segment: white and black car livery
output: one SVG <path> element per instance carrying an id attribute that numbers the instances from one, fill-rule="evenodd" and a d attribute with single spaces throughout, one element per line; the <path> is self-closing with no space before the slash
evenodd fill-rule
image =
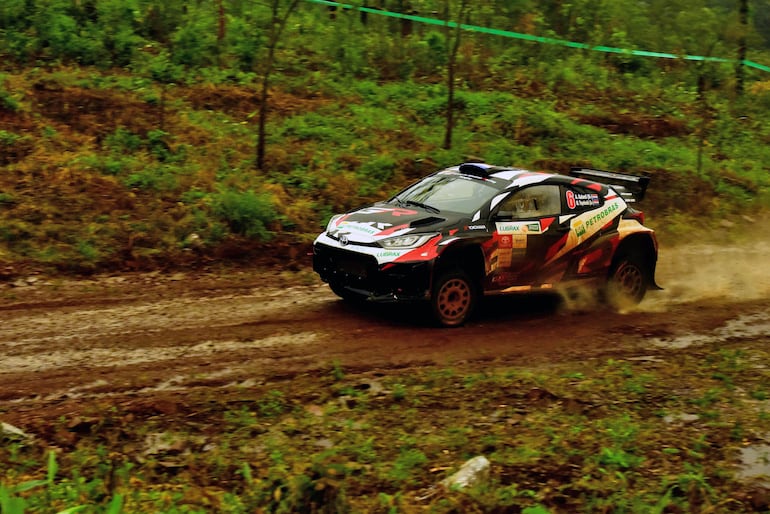
<path id="1" fill-rule="evenodd" d="M 573 168 L 569 176 L 479 163 L 466 163 L 438 171 L 418 181 L 386 201 L 332 217 L 325 231 L 314 241 L 313 267 L 334 292 L 345 299 L 366 299 L 376 301 L 429 301 L 437 321 L 446 327 L 464 324 L 481 294 L 506 294 L 588 284 L 601 290 L 614 306 L 639 303 L 649 288 L 658 288 L 654 280 L 658 249 L 654 231 L 644 226 L 643 214 L 628 204 L 643 197 L 650 178 L 583 168 Z"/>

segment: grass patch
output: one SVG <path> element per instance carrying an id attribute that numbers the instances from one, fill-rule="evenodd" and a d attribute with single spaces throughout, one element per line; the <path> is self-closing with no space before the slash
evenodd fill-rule
<path id="1" fill-rule="evenodd" d="M 730 505 L 733 512 L 752 509 L 746 498 L 750 486 L 734 478 L 739 448 L 766 435 L 767 415 L 756 402 L 764 396 L 768 377 L 765 369 L 747 365 L 770 357 L 761 347 L 724 347 L 677 353 L 675 361 L 612 360 L 538 368 L 430 369 L 390 372 L 373 381 L 332 366 L 332 371 L 260 387 L 189 392 L 173 414 L 160 417 L 151 405 L 127 402 L 103 410 L 99 405 L 73 419 L 53 419 L 44 424 L 22 428 L 37 437 L 33 440 L 4 437 L 0 458 L 4 469 L 3 494 L 32 510 L 53 500 L 58 509 L 81 504 L 107 510 L 120 503 L 123 512 L 202 510 L 245 512 L 255 509 L 371 512 L 429 510 L 433 512 L 480 511 L 503 507 L 532 512 L 591 512 L 608 509 L 638 512 L 699 511 Z M 484 455 L 493 463 L 489 479 L 467 490 L 434 492 L 433 486 L 474 455 Z M 53 475 L 48 447 L 60 447 Z"/>

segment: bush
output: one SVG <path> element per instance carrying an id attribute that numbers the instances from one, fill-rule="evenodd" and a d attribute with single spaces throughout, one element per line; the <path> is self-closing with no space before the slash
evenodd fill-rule
<path id="1" fill-rule="evenodd" d="M 0 147 L 11 147 L 22 138 L 17 134 L 3 130 L 0 130 Z"/>
<path id="2" fill-rule="evenodd" d="M 278 214 L 270 195 L 263 193 L 256 193 L 252 191 L 241 192 L 232 190 L 223 190 L 213 196 L 212 208 L 215 214 L 225 220 L 232 232 L 251 238 L 259 240 L 269 240 L 272 234 L 267 227 L 278 219 Z"/>
<path id="3" fill-rule="evenodd" d="M 163 192 L 172 191 L 179 187 L 177 175 L 180 170 L 172 166 L 166 165 L 158 165 L 145 168 L 131 174 L 125 178 L 124 183 L 126 187 L 146 190 Z"/>
<path id="4" fill-rule="evenodd" d="M 137 151 L 143 146 L 142 138 L 123 127 L 118 127 L 113 133 L 105 137 L 104 143 L 104 147 L 114 153 L 122 153 L 129 154 Z"/>
<path id="5" fill-rule="evenodd" d="M 20 107 L 18 101 L 4 88 L 3 84 L 3 77 L 4 76 L 0 75 L 0 110 L 5 110 L 13 112 L 19 111 Z"/>

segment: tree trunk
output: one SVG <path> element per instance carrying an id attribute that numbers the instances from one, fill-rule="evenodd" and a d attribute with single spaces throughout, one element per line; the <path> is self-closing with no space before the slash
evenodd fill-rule
<path id="1" fill-rule="evenodd" d="M 454 101 L 455 79 L 455 66 L 452 59 L 448 64 L 448 93 L 447 102 L 446 121 L 445 134 L 443 146 L 444 149 L 451 149 L 452 143 L 452 138 L 454 122 Z"/>
<path id="2" fill-rule="evenodd" d="M 461 41 L 462 30 L 461 25 L 466 21 L 468 14 L 467 10 L 468 0 L 462 0 L 459 9 L 453 38 L 449 37 L 450 33 L 448 24 L 450 19 L 451 10 L 449 4 L 451 0 L 446 0 L 445 9 L 445 16 L 447 31 L 447 48 L 452 45 L 448 53 L 447 76 L 448 96 L 447 101 L 445 134 L 443 148 L 449 150 L 452 146 L 452 139 L 454 124 L 454 99 L 455 87 L 456 65 L 457 56 Z"/>
<path id="3" fill-rule="evenodd" d="M 260 94 L 260 101 L 258 117 L 258 134 L 257 143 L 256 164 L 256 168 L 260 170 L 264 169 L 265 154 L 266 122 L 268 111 L 268 99 L 269 77 L 269 71 L 263 77 Z"/>
<path id="4" fill-rule="evenodd" d="M 257 146 L 256 151 L 255 168 L 259 170 L 263 170 L 265 161 L 266 149 L 265 151 L 266 141 L 266 123 L 268 112 L 268 102 L 269 82 L 270 76 L 274 67 L 276 49 L 280 40 L 281 35 L 287 23 L 289 17 L 295 9 L 298 4 L 299 0 L 291 0 L 282 16 L 279 16 L 281 0 L 272 0 L 271 9 L 271 17 L 268 41 L 268 54 L 264 65 L 260 93 L 260 104 L 258 118 Z"/>
<path id="5" fill-rule="evenodd" d="M 699 107 L 701 118 L 698 129 L 698 141 L 696 167 L 697 175 L 702 177 L 703 167 L 703 157 L 705 146 L 708 123 L 709 112 L 706 94 L 707 87 L 705 78 L 702 71 L 700 71 L 697 80 L 697 100 Z"/>
<path id="6" fill-rule="evenodd" d="M 741 27 L 740 30 L 740 37 L 738 43 L 738 62 L 736 66 L 736 93 L 739 97 L 744 93 L 745 74 L 745 67 L 744 62 L 747 56 L 747 39 L 746 35 L 748 30 L 748 0 L 739 0 L 739 18 Z"/>
<path id="7" fill-rule="evenodd" d="M 226 35 L 226 16 L 224 4 L 224 0 L 217 0 L 217 10 L 218 24 L 216 48 L 216 57 L 218 66 L 222 66 L 222 60 L 221 58 L 224 42 Z"/>
<path id="8" fill-rule="evenodd" d="M 226 21 L 225 10 L 223 0 L 218 0 L 218 27 L 217 40 L 218 44 L 221 44 L 225 38 L 226 34 Z"/>

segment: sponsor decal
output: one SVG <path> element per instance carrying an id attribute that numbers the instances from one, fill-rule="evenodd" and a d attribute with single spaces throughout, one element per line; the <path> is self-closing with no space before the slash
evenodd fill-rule
<path id="1" fill-rule="evenodd" d="M 498 248 L 495 253 L 496 262 L 493 268 L 506 268 L 510 266 L 512 261 L 513 247 L 513 235 L 502 235 L 499 237 Z"/>
<path id="2" fill-rule="evenodd" d="M 512 238 L 512 248 L 517 249 L 527 249 L 527 243 L 528 239 L 526 235 L 519 235 L 515 234 L 511 236 Z"/>
<path id="3" fill-rule="evenodd" d="M 514 283 L 519 274 L 506 271 L 501 270 L 494 274 L 491 278 L 491 283 L 499 288 L 503 287 L 508 284 Z"/>
<path id="4" fill-rule="evenodd" d="M 498 233 L 503 234 L 539 234 L 542 232 L 540 222 L 497 222 L 496 227 Z"/>
<path id="5" fill-rule="evenodd" d="M 626 204 L 620 197 L 607 202 L 604 207 L 585 212 L 570 221 L 570 225 L 571 231 L 564 236 L 564 240 L 560 242 L 549 250 L 546 256 L 546 264 L 547 264 L 561 257 L 582 243 L 588 238 L 599 232 L 607 224 L 618 217 Z"/>
<path id="6" fill-rule="evenodd" d="M 613 212 L 617 211 L 621 206 L 617 203 L 612 203 L 606 207 L 596 214 L 588 218 L 585 222 L 585 227 L 589 228 L 593 225 L 601 222 L 611 215 Z"/>
<path id="7" fill-rule="evenodd" d="M 580 237 L 584 236 L 586 234 L 586 230 L 585 226 L 582 221 L 578 221 L 573 228 L 574 228 L 577 236 Z"/>
<path id="8" fill-rule="evenodd" d="M 599 195 L 594 193 L 576 193 L 570 190 L 566 191 L 566 201 L 569 209 L 574 209 L 580 207 L 595 207 L 600 205 Z"/>
<path id="9" fill-rule="evenodd" d="M 486 230 L 486 225 L 472 225 L 466 227 L 466 230 Z"/>
<path id="10" fill-rule="evenodd" d="M 389 258 L 393 257 L 394 258 L 400 257 L 404 252 L 400 251 L 390 250 L 386 251 L 383 251 L 377 252 L 375 256 L 379 259 Z"/>
<path id="11" fill-rule="evenodd" d="M 375 222 L 343 221 L 337 224 L 337 229 L 346 229 L 360 233 L 366 234 L 372 236 L 387 236 L 403 230 L 410 229 L 409 224 L 406 224 L 394 226 L 389 223 Z"/>
<path id="12" fill-rule="evenodd" d="M 380 231 L 371 224 L 375 222 L 368 223 L 354 222 L 345 221 L 339 224 L 338 227 L 343 227 L 350 230 L 370 235 L 376 234 Z"/>

